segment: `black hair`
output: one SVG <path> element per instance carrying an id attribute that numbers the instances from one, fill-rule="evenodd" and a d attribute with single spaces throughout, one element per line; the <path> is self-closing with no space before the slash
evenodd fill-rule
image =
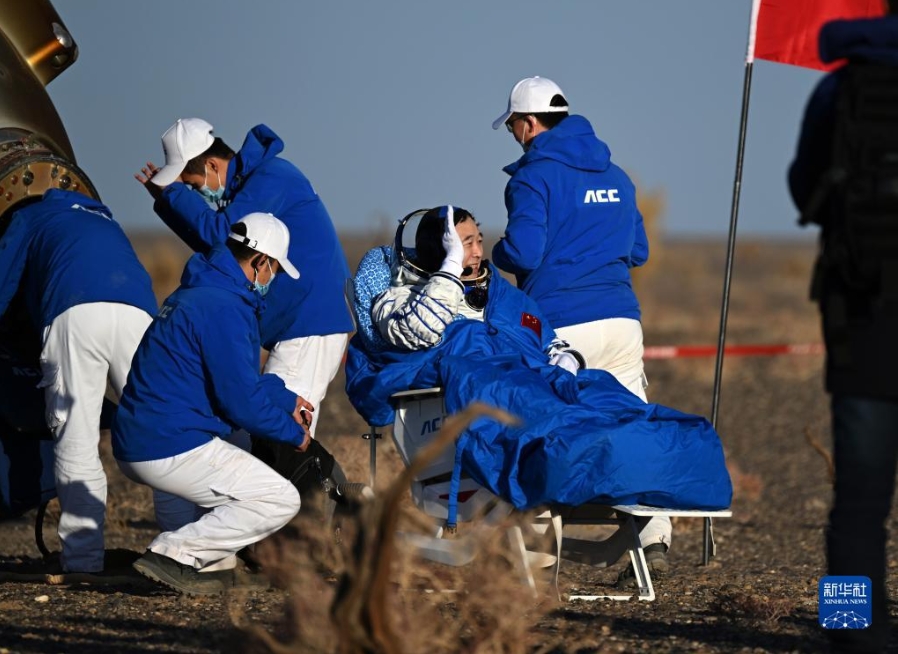
<path id="1" fill-rule="evenodd" d="M 544 112 L 531 114 L 546 128 L 552 129 L 569 116 L 568 111 L 559 111 L 557 112 Z M 569 107 L 568 102 L 561 94 L 555 94 L 550 102 L 550 106 L 555 107 Z"/>
<path id="2" fill-rule="evenodd" d="M 220 137 L 215 137 L 213 142 L 206 151 L 189 160 L 185 166 L 183 173 L 194 174 L 204 174 L 206 161 L 211 157 L 214 157 L 227 160 L 231 159 L 235 154 L 234 150 L 229 147 Z"/>
<path id="3" fill-rule="evenodd" d="M 887 5 L 888 13 L 893 14 L 898 14 L 898 0 L 887 0 Z"/>
<path id="4" fill-rule="evenodd" d="M 226 238 L 226 245 L 237 261 L 240 263 L 253 260 L 254 257 L 259 257 L 263 254 L 251 248 L 246 244 L 231 238 Z M 231 225 L 230 230 L 233 233 L 245 237 L 247 234 L 247 228 L 246 223 L 238 222 Z"/>
<path id="5" fill-rule="evenodd" d="M 415 237 L 415 264 L 420 268 L 429 273 L 436 272 L 440 267 L 447 253 L 442 244 L 442 238 L 445 228 L 445 219 L 443 215 L 447 207 L 435 207 L 424 214 L 419 223 Z M 465 209 L 458 207 L 453 207 L 454 213 L 454 224 L 457 225 L 468 220 L 475 220 L 473 215 Z"/>

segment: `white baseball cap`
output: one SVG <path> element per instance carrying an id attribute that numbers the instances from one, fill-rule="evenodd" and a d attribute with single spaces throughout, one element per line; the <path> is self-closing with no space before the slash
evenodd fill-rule
<path id="1" fill-rule="evenodd" d="M 251 249 L 266 255 L 276 260 L 287 275 L 294 279 L 299 279 L 299 272 L 287 258 L 290 236 L 287 226 L 280 220 L 271 214 L 258 212 L 246 215 L 237 222 L 246 225 L 247 236 L 244 236 L 230 231 L 228 238 L 241 242 Z"/>
<path id="2" fill-rule="evenodd" d="M 190 160 L 206 151 L 214 141 L 212 125 L 200 118 L 185 118 L 179 120 L 162 135 L 162 144 L 165 156 L 165 165 L 156 172 L 150 180 L 160 186 L 168 186 L 182 173 L 186 165 Z"/>
<path id="3" fill-rule="evenodd" d="M 519 80 L 510 91 L 507 110 L 493 122 L 492 126 L 494 130 L 502 126 L 513 113 L 528 114 L 554 112 L 566 112 L 570 109 L 567 105 L 561 106 L 551 106 L 551 99 L 557 95 L 565 96 L 557 84 L 550 79 L 537 76 Z"/>

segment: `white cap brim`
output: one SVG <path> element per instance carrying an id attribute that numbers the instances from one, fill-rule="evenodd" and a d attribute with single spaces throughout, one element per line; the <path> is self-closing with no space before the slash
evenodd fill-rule
<path id="1" fill-rule="evenodd" d="M 511 116 L 514 113 L 510 109 L 505 112 L 498 118 L 492 123 L 492 128 L 495 130 L 499 129 Z"/>
<path id="2" fill-rule="evenodd" d="M 277 260 L 280 267 L 287 275 L 293 279 L 297 279 L 301 276 L 299 272 L 287 258 L 277 259 Z"/>
<path id="3" fill-rule="evenodd" d="M 186 162 L 179 164 L 169 164 L 159 168 L 155 174 L 149 179 L 155 184 L 161 187 L 167 186 L 174 182 L 181 174 L 186 166 Z"/>

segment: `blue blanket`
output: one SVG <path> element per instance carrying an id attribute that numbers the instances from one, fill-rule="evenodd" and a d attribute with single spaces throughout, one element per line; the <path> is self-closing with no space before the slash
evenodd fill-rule
<path id="1" fill-rule="evenodd" d="M 386 424 L 393 419 L 388 397 L 394 393 L 412 388 L 444 387 L 446 410 L 453 414 L 477 399 L 503 409 L 521 418 L 520 426 L 507 426 L 486 418 L 475 421 L 462 435 L 457 445 L 457 460 L 464 471 L 483 486 L 521 510 L 547 504 L 578 505 L 589 502 L 608 504 L 638 503 L 667 508 L 719 510 L 730 506 L 732 490 L 719 437 L 706 419 L 642 401 L 603 370 L 580 370 L 576 376 L 547 363 L 542 341 L 547 336 L 533 331 L 528 297 L 506 282 L 493 280 L 485 321 L 462 320 L 451 323 L 438 347 L 416 352 L 384 351 L 368 352 L 359 333 L 350 342 L 347 364 L 347 393 L 356 410 L 373 424 Z"/>

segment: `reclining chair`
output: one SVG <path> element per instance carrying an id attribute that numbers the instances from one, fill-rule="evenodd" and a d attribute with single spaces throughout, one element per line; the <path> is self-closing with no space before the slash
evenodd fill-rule
<path id="1" fill-rule="evenodd" d="M 526 551 L 521 529 L 512 527 L 508 534 L 512 545 L 521 554 L 521 567 L 525 580 L 531 589 L 535 589 L 531 568 L 554 566 L 555 587 L 562 558 L 603 568 L 614 565 L 625 553 L 629 553 L 637 584 L 636 595 L 640 600 L 651 601 L 656 597 L 638 534 L 653 516 L 730 517 L 731 511 L 661 509 L 642 505 L 618 505 L 587 504 L 576 507 L 551 506 L 537 516 L 530 527 L 535 531 L 544 534 L 551 524 L 555 534 L 555 555 Z M 455 463 L 455 449 L 447 451 L 416 476 L 411 485 L 411 497 L 417 508 L 438 522 L 431 535 L 402 535 L 424 558 L 448 565 L 465 565 L 475 557 L 483 530 L 494 530 L 497 524 L 513 512 L 514 508 L 463 474 L 456 492 L 452 492 L 452 474 Z M 439 430 L 446 415 L 441 388 L 431 388 L 395 393 L 391 399 L 395 415 L 392 425 L 392 439 L 406 466 Z M 347 295 L 356 319 L 357 334 L 369 351 L 379 352 L 389 347 L 372 322 L 369 311 L 375 297 L 389 287 L 391 248 L 383 246 L 371 250 L 362 258 L 356 275 L 347 287 Z M 567 538 L 563 536 L 564 525 L 612 525 L 618 527 L 611 536 L 601 541 Z M 376 429 L 386 425 L 369 425 L 369 432 L 363 435 L 370 447 L 370 485 L 374 485 L 377 440 L 382 436 Z M 471 523 L 468 534 L 450 539 L 443 538 L 451 514 L 461 523 Z M 633 594 L 612 594 L 570 595 L 570 600 L 630 599 Z"/>

